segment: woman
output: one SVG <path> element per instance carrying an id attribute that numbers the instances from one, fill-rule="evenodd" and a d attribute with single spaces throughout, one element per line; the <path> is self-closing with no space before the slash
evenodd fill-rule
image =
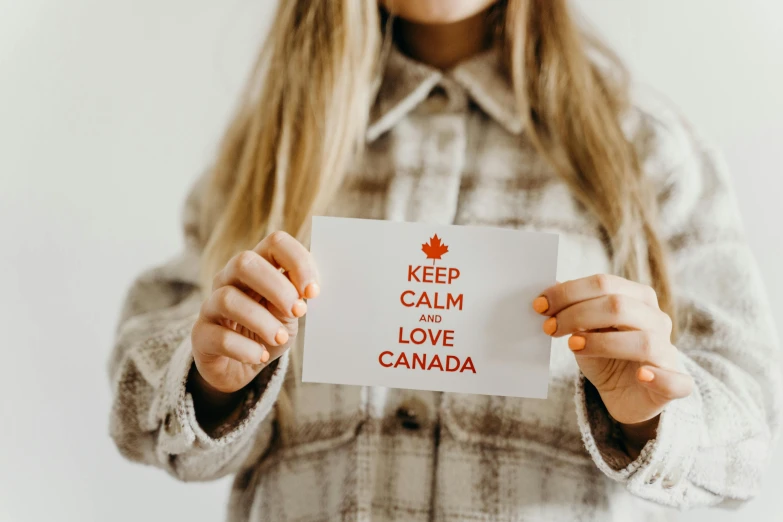
<path id="1" fill-rule="evenodd" d="M 685 508 L 745 500 L 758 491 L 761 473 L 780 420 L 780 388 L 775 337 L 753 260 L 744 243 L 728 177 L 712 151 L 664 104 L 630 98 L 621 66 L 607 50 L 575 27 L 564 0 L 385 0 L 282 1 L 255 80 L 251 83 L 212 171 L 194 186 L 184 211 L 186 247 L 182 256 L 141 276 L 129 292 L 111 365 L 115 393 L 110 433 L 127 458 L 161 467 L 182 480 L 208 480 L 235 473 L 229 520 L 639 520 L 667 516 L 658 505 Z M 323 213 L 352 217 L 496 226 L 560 233 L 559 281 L 531 303 L 554 342 L 548 400 L 538 400 L 301 383 L 299 322 L 320 290 L 317 268 L 307 250 L 309 216 Z"/>

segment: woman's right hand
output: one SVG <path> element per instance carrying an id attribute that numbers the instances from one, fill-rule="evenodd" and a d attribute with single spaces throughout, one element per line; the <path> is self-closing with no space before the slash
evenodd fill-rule
<path id="1" fill-rule="evenodd" d="M 298 319 L 306 313 L 307 307 L 303 299 L 317 297 L 319 290 L 317 271 L 310 252 L 294 238 L 285 232 L 277 231 L 267 236 L 252 250 L 244 251 L 234 256 L 214 278 L 211 295 L 203 304 L 198 318 L 191 332 L 192 349 L 196 370 L 190 377 L 198 395 L 205 396 L 214 404 L 240 390 L 253 380 L 264 367 L 279 357 L 292 345 L 298 329 Z"/>

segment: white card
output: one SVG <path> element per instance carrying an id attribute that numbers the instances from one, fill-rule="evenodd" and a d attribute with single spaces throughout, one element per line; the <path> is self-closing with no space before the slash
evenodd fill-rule
<path id="1" fill-rule="evenodd" d="M 313 217 L 311 249 L 320 274 L 321 296 L 308 302 L 304 340 L 303 381 L 351 385 L 361 385 L 520 397 L 543 398 L 547 397 L 551 340 L 542 330 L 544 318 L 532 310 L 532 301 L 545 289 L 554 284 L 557 264 L 558 235 L 497 228 L 437 225 L 343 218 Z"/>

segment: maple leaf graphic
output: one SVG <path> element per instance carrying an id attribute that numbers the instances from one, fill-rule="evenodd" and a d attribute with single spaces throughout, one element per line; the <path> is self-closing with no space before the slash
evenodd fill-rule
<path id="1" fill-rule="evenodd" d="M 442 243 L 440 238 L 435 234 L 429 241 L 428 243 L 422 244 L 422 250 L 426 255 L 428 259 L 433 259 L 433 265 L 435 264 L 435 260 L 441 259 L 441 256 L 448 252 L 448 246 Z"/>

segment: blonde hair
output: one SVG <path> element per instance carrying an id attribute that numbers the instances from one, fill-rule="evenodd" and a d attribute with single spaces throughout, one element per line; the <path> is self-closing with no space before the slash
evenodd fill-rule
<path id="1" fill-rule="evenodd" d="M 363 148 L 369 111 L 375 94 L 385 30 L 377 0 L 289 0 L 279 3 L 274 24 L 234 121 L 230 124 L 214 169 L 209 200 L 201 219 L 208 236 L 202 264 L 204 284 L 238 251 L 251 248 L 271 231 L 282 229 L 306 242 L 310 215 L 323 212 L 351 163 L 357 160 Z M 598 220 L 617 274 L 636 280 L 648 269 L 662 309 L 675 317 L 663 245 L 655 231 L 656 201 L 641 169 L 638 153 L 621 128 L 621 116 L 628 109 L 626 72 L 615 55 L 577 27 L 568 10 L 567 0 L 501 0 L 493 8 L 508 75 L 529 138 L 571 189 L 572 194 Z M 613 66 L 608 69 L 599 67 L 589 56 L 593 51 Z"/>
<path id="2" fill-rule="evenodd" d="M 380 18 L 376 0 L 288 0 L 279 3 L 275 19 L 237 113 L 226 134 L 212 174 L 210 198 L 202 215 L 202 228 L 208 236 L 202 263 L 202 279 L 205 285 L 236 251 L 251 248 L 271 231 L 284 229 L 299 239 L 307 238 L 309 218 L 316 209 L 323 209 L 340 185 L 346 168 L 362 151 L 370 106 L 373 100 L 381 43 Z"/>

